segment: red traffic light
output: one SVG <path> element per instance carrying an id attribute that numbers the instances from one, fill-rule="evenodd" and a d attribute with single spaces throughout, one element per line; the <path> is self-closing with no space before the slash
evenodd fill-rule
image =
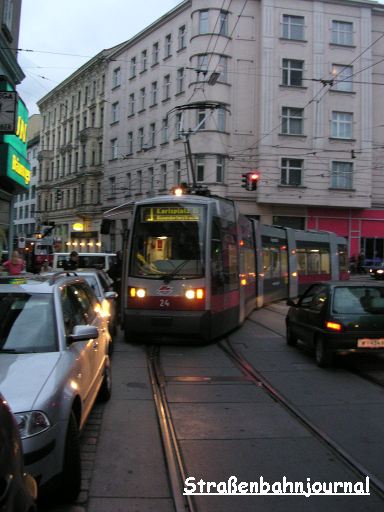
<path id="1" fill-rule="evenodd" d="M 258 180 L 260 176 L 258 175 L 260 174 L 254 173 L 250 173 L 249 175 L 249 179 L 253 181 L 256 180 Z"/>

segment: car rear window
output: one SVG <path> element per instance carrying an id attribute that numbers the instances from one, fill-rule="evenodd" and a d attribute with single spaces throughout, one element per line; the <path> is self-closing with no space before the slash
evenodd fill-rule
<path id="1" fill-rule="evenodd" d="M 376 314 L 384 314 L 384 288 L 369 286 L 357 286 L 355 287 L 335 287 L 332 307 L 333 313 L 346 314 L 363 314 L 367 313 Z"/>
<path id="2" fill-rule="evenodd" d="M 103 295 L 98 283 L 96 277 L 92 275 L 85 275 L 80 273 L 79 275 L 85 279 L 89 285 L 96 295 L 97 297 L 101 297 Z"/>
<path id="3" fill-rule="evenodd" d="M 0 352 L 22 353 L 35 352 L 52 352 L 57 350 L 57 343 L 54 314 L 53 301 L 53 296 L 49 294 L 5 293 L 0 293 Z"/>

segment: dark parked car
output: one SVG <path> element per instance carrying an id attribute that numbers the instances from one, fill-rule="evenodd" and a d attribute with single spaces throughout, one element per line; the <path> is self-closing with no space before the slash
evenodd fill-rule
<path id="1" fill-rule="evenodd" d="M 379 264 L 369 267 L 368 271 L 370 276 L 376 279 L 381 280 L 379 279 L 384 279 L 384 263 L 379 263 Z"/>
<path id="2" fill-rule="evenodd" d="M 0 512 L 31 512 L 36 510 L 35 505 L 35 500 L 37 493 L 37 485 L 34 478 L 24 472 L 22 447 L 18 428 L 16 422 L 5 398 L 0 393 Z"/>
<path id="3" fill-rule="evenodd" d="M 288 300 L 287 304 L 291 306 L 286 317 L 286 343 L 294 347 L 299 339 L 314 346 L 316 362 L 320 367 L 328 366 L 332 363 L 334 353 L 338 353 L 369 351 L 374 352 L 384 351 L 384 283 L 350 281 L 336 282 L 329 282 L 313 283 L 297 301 Z"/>

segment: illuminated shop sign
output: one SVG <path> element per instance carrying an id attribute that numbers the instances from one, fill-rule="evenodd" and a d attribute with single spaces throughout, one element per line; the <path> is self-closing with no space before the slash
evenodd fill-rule
<path id="1" fill-rule="evenodd" d="M 143 207 L 142 209 L 141 222 L 164 222 L 191 221 L 195 222 L 201 220 L 201 208 L 197 207 L 191 207 L 165 206 L 158 206 L 154 207 Z"/>
<path id="2" fill-rule="evenodd" d="M 30 167 L 27 158 L 27 137 L 28 111 L 23 101 L 18 97 L 18 107 L 17 118 L 16 133 L 12 135 L 4 135 L 2 144 L 0 146 L 0 177 L 6 177 L 26 189 L 29 189 L 30 177 Z"/>

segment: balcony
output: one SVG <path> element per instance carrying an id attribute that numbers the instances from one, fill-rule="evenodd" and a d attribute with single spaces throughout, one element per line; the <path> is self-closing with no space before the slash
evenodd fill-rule
<path id="1" fill-rule="evenodd" d="M 99 215 L 103 214 L 102 213 L 102 206 L 101 204 L 99 205 L 90 204 L 86 205 L 79 205 L 74 208 L 75 210 L 76 215 L 80 216 L 81 217 L 91 217 Z"/>
<path id="2" fill-rule="evenodd" d="M 93 139 L 97 139 L 101 137 L 102 137 L 102 129 L 101 127 L 95 128 L 97 127 L 89 127 L 80 131 L 79 135 L 79 139 L 81 143 L 83 143 L 89 140 Z"/>
<path id="3" fill-rule="evenodd" d="M 44 160 L 49 160 L 53 159 L 54 153 L 54 151 L 52 150 L 42 150 L 38 152 L 38 156 L 37 157 L 39 162 L 43 161 Z"/>

